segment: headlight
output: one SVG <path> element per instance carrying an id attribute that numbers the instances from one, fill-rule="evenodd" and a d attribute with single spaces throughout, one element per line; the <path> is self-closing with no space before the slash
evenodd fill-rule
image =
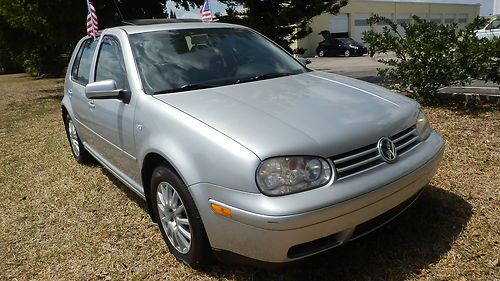
<path id="1" fill-rule="evenodd" d="M 421 141 L 422 141 L 428 138 L 431 132 L 431 128 L 429 122 L 425 113 L 420 109 L 420 110 L 417 117 L 416 123 L 416 127 Z"/>
<path id="2" fill-rule="evenodd" d="M 353 45 L 349 45 L 349 47 L 350 47 L 357 50 L 358 49 L 360 49 L 358 47 Z"/>
<path id="3" fill-rule="evenodd" d="M 289 194 L 298 192 L 322 186 L 329 182 L 332 178 L 332 168 L 324 158 L 305 156 L 303 157 L 278 157 L 268 159 L 262 162 L 257 171 L 257 183 L 263 194 L 272 196 Z"/>

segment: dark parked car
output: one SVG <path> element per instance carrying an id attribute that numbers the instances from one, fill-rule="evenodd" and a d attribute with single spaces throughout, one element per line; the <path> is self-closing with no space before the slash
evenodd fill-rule
<path id="1" fill-rule="evenodd" d="M 362 56 L 368 52 L 367 48 L 361 43 L 355 41 L 355 40 L 348 38 L 327 38 L 319 43 L 316 52 L 318 56 L 322 57 L 327 56 L 331 56 L 342 55 L 347 57 L 352 56 Z"/>

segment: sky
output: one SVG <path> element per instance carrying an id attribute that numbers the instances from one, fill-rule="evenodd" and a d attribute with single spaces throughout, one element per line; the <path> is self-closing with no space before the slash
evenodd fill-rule
<path id="1" fill-rule="evenodd" d="M 187 11 L 181 8 L 182 9 L 177 9 L 174 2 L 172 1 L 166 1 L 166 7 L 168 10 L 172 10 L 176 12 L 177 18 L 201 19 L 200 10 L 200 8 L 194 8 L 189 11 Z M 226 5 L 223 4 L 215 0 L 208 1 L 213 15 L 214 14 L 218 12 L 222 14 L 225 14 Z"/>
<path id="2" fill-rule="evenodd" d="M 494 1 L 496 5 L 495 8 L 497 9 L 496 13 L 500 13 L 500 0 L 404 0 L 403 2 L 423 2 L 430 3 L 428 2 L 439 3 L 455 3 L 470 4 L 479 3 L 481 4 L 480 13 L 481 16 L 485 16 L 490 15 L 494 13 Z M 175 8 L 174 2 L 170 1 L 166 1 L 168 11 L 169 10 L 174 10 L 178 18 L 191 18 L 200 19 L 201 17 L 199 12 L 199 8 L 195 8 L 188 11 L 183 10 L 185 9 L 179 9 Z M 220 12 L 221 14 L 225 14 L 225 5 L 216 0 L 209 0 L 210 6 L 213 13 Z M 377 1 L 382 1 L 401 2 L 396 0 L 374 0 Z"/>

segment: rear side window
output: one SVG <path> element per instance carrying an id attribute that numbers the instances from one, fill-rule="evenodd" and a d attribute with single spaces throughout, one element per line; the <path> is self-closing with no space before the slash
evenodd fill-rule
<path id="1" fill-rule="evenodd" d="M 93 39 L 88 39 L 83 42 L 78 53 L 72 68 L 71 76 L 73 80 L 78 82 L 84 85 L 88 84 L 90 75 L 91 64 L 94 53 L 97 45 L 97 41 Z"/>
<path id="2" fill-rule="evenodd" d="M 95 81 L 100 81 L 104 80 L 111 79 L 115 81 L 118 89 L 127 89 L 128 85 L 126 77 L 126 73 L 123 58 L 122 53 L 119 42 L 115 39 L 108 36 L 103 38 L 101 46 L 99 50 L 95 75 Z"/>

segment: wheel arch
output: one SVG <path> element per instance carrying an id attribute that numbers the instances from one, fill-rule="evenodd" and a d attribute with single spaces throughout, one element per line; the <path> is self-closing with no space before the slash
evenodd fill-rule
<path id="1" fill-rule="evenodd" d="M 64 104 L 61 104 L 61 112 L 62 118 L 64 129 L 67 132 L 68 128 L 67 121 L 67 117 L 69 114 L 69 112 Z M 68 134 L 66 133 L 67 139 L 69 142 L 70 140 Z"/>
<path id="2" fill-rule="evenodd" d="M 61 112 L 64 123 L 66 120 L 67 115 L 69 115 L 73 120 L 74 114 L 72 113 L 74 113 L 72 108 L 71 103 L 68 96 L 65 94 L 62 100 L 61 105 Z"/>
<path id="3" fill-rule="evenodd" d="M 153 207 L 150 196 L 149 197 L 151 186 L 151 180 L 152 174 L 154 170 L 158 165 L 163 164 L 178 176 L 185 183 L 186 183 L 184 179 L 174 166 L 164 156 L 156 152 L 150 152 L 146 154 L 143 160 L 141 170 L 141 176 L 148 212 L 152 221 L 156 223 L 153 213 Z"/>
<path id="4" fill-rule="evenodd" d="M 66 127 L 66 119 L 69 112 L 68 111 L 66 108 L 67 107 L 63 104 L 62 103 L 61 108 L 62 119 Z"/>

